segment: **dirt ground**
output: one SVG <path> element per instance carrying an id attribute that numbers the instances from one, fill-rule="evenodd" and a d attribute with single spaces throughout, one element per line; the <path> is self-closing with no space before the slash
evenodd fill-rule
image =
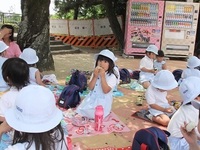
<path id="1" fill-rule="evenodd" d="M 61 84 L 65 80 L 66 76 L 70 74 L 71 69 L 77 69 L 87 71 L 92 71 L 94 66 L 95 61 L 94 60 L 94 54 L 95 54 L 101 51 L 102 50 L 94 49 L 82 49 L 81 53 L 69 54 L 53 55 L 54 62 L 55 64 L 55 71 L 48 71 L 43 73 L 46 74 L 54 73 Z M 139 62 L 142 57 L 135 58 L 131 57 L 126 58 L 122 57 L 122 56 L 121 52 L 117 51 L 113 51 L 118 59 L 117 62 L 116 62 L 119 68 L 127 68 L 133 70 L 140 68 L 139 67 Z M 167 60 L 167 65 L 169 70 L 172 71 L 175 69 L 180 68 L 185 68 L 186 64 L 186 62 L 184 59 L 178 60 L 179 59 L 175 59 L 173 60 Z"/>
<path id="2" fill-rule="evenodd" d="M 78 145 L 82 148 L 79 149 L 87 149 L 98 148 L 109 147 L 107 146 L 118 148 L 127 147 L 132 145 L 132 140 L 136 131 L 142 128 L 153 126 L 151 125 L 158 126 L 158 125 L 147 122 L 140 119 L 134 118 L 131 115 L 136 111 L 146 107 L 146 102 L 143 103 L 143 106 L 136 106 L 135 103 L 136 98 L 135 95 L 140 95 L 144 93 L 137 92 L 126 88 L 118 87 L 124 93 L 124 97 L 116 97 L 114 98 L 112 111 L 116 113 L 120 119 L 122 121 L 129 127 L 131 131 L 127 133 L 113 133 L 106 135 L 101 135 L 89 137 L 80 138 L 76 138 L 72 139 L 73 145 Z M 82 53 L 75 54 L 55 55 L 53 56 L 56 70 L 52 71 L 44 72 L 44 74 L 48 74 L 53 73 L 56 75 L 58 80 L 60 84 L 64 84 L 66 76 L 70 74 L 71 69 L 77 69 L 85 71 L 92 71 L 95 63 L 94 58 L 95 53 L 99 52 L 99 50 L 91 50 L 88 52 L 84 50 Z M 140 58 L 123 58 L 119 51 L 114 51 L 115 55 L 118 57 L 117 64 L 120 68 L 126 68 L 134 70 L 139 68 L 139 64 Z M 186 68 L 186 60 L 167 60 L 167 66 L 170 71 L 172 71 L 178 68 Z M 181 99 L 177 89 L 174 90 L 169 92 L 169 98 L 174 99 Z M 165 127 L 159 126 L 161 128 L 165 129 Z"/>

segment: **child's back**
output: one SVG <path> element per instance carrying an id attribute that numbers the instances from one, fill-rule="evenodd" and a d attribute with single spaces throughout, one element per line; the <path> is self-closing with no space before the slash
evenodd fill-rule
<path id="1" fill-rule="evenodd" d="M 187 123 L 193 122 L 196 123 L 196 127 L 198 123 L 198 119 L 199 111 L 196 109 L 191 105 L 191 101 L 197 97 L 200 93 L 200 89 L 199 85 L 200 81 L 200 78 L 191 76 L 185 79 L 181 82 L 179 89 L 183 102 L 182 106 L 178 109 L 172 117 L 167 128 L 171 135 L 169 138 L 169 143 L 171 150 L 175 150 L 179 149 L 184 150 L 188 150 L 189 148 L 189 146 L 185 139 L 184 139 L 180 129 L 184 122 Z"/>

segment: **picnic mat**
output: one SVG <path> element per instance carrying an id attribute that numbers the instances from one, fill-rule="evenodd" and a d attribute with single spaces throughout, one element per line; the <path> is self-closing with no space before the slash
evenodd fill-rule
<path id="1" fill-rule="evenodd" d="M 147 118 L 146 115 L 147 113 L 148 115 L 148 110 L 142 109 L 143 110 L 136 111 L 136 112 L 132 114 L 132 116 L 146 121 L 153 123 L 153 121 Z"/>
<path id="2" fill-rule="evenodd" d="M 83 137 L 88 136 L 92 136 L 102 134 L 108 134 L 114 132 L 129 132 L 130 130 L 118 117 L 114 112 L 111 112 L 103 121 L 102 127 L 102 131 L 95 131 L 94 128 L 94 120 L 89 120 L 84 123 L 83 124 L 78 126 L 76 125 L 74 125 L 74 118 L 77 116 L 71 117 L 68 115 L 66 115 L 68 110 L 66 111 L 63 112 L 63 113 L 65 117 L 64 118 L 65 123 L 66 123 L 68 135 L 70 138 Z"/>
<path id="3" fill-rule="evenodd" d="M 145 90 L 142 85 L 138 83 L 138 80 L 132 79 L 131 78 L 131 82 L 127 84 L 120 84 L 120 87 L 131 89 L 137 91 L 141 91 L 141 92 L 145 91 Z"/>
<path id="4" fill-rule="evenodd" d="M 130 147 L 114 148 L 116 147 L 114 147 L 105 147 L 101 148 L 97 148 L 87 149 L 88 150 L 132 150 L 132 148 Z"/>

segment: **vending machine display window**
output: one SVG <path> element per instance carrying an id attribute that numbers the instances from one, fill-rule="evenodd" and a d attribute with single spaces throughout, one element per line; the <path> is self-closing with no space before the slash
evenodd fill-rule
<path id="1" fill-rule="evenodd" d="M 175 4 L 171 4 L 166 6 L 165 27 L 168 28 L 183 28 L 188 29 L 192 27 L 193 18 L 194 8 L 192 5 L 181 5 Z"/>
<path id="2" fill-rule="evenodd" d="M 130 18 L 131 25 L 138 26 L 157 26 L 158 12 L 158 4 L 154 3 L 155 4 L 151 3 L 139 3 L 133 2 L 132 5 L 131 17 Z"/>

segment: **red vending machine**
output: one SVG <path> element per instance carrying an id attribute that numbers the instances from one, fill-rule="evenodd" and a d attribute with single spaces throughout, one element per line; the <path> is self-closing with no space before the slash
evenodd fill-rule
<path id="1" fill-rule="evenodd" d="M 143 0 L 129 0 L 127 3 L 126 27 L 125 30 L 125 37 L 124 54 L 127 55 L 144 55 L 146 49 L 149 45 L 153 44 L 160 48 L 161 44 L 162 23 L 163 21 L 164 1 Z"/>
<path id="2" fill-rule="evenodd" d="M 196 31 L 198 22 L 199 10 L 199 3 L 179 2 L 166 2 L 165 7 L 165 13 L 163 29 L 162 40 L 162 44 L 161 46 L 164 51 L 166 56 L 171 57 L 188 57 L 189 55 L 193 55 L 194 51 L 196 35 Z"/>

